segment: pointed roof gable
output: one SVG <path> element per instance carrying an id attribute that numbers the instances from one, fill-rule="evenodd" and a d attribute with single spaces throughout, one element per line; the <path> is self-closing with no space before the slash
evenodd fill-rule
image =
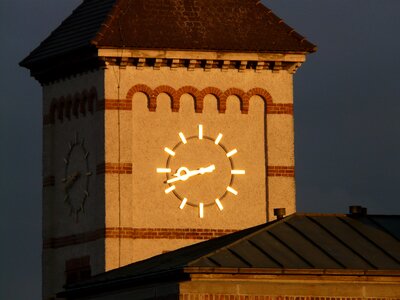
<path id="1" fill-rule="evenodd" d="M 377 272 L 381 274 L 400 274 L 400 216 L 345 215 L 295 214 L 283 219 L 260 225 L 231 234 L 166 253 L 148 259 L 95 276 L 87 281 L 67 288 L 67 293 L 76 293 L 85 290 L 104 288 L 110 288 L 116 285 L 136 285 L 175 276 L 182 279 L 185 275 L 198 272 L 205 273 L 275 274 L 289 274 L 293 272 L 297 274 L 343 274 L 347 272 L 353 274 L 373 274 Z"/>
<path id="2" fill-rule="evenodd" d="M 315 51 L 316 47 L 288 26 L 257 0 L 184 0 L 84 0 L 82 4 L 27 57 L 20 64 L 30 69 L 39 63 L 53 57 L 59 57 L 76 52 L 87 50 L 95 51 L 100 48 L 157 49 L 244 52 L 308 53 Z"/>

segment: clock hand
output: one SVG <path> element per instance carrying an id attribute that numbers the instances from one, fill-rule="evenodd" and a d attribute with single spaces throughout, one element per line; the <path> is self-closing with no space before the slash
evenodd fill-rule
<path id="1" fill-rule="evenodd" d="M 205 168 L 203 167 L 196 170 L 190 170 L 185 167 L 182 167 L 178 169 L 177 173 L 174 174 L 175 178 L 170 179 L 166 181 L 166 183 L 170 183 L 181 180 L 184 181 L 193 176 L 201 174 L 210 173 L 214 171 L 215 169 L 215 165 L 211 165 Z M 181 174 L 182 172 L 186 172 L 182 175 Z"/>
<path id="2" fill-rule="evenodd" d="M 64 189 L 67 190 L 69 189 L 80 176 L 81 175 L 79 171 L 78 171 L 73 174 L 69 176 L 63 180 L 65 182 L 65 186 Z"/>

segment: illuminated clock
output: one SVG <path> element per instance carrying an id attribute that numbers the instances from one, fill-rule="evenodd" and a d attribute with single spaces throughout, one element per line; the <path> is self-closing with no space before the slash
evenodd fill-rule
<path id="1" fill-rule="evenodd" d="M 89 153 L 84 144 L 84 139 L 80 139 L 76 133 L 74 141 L 69 142 L 66 156 L 64 157 L 65 169 L 64 177 L 62 180 L 64 187 L 64 202 L 68 207 L 70 216 L 75 216 L 77 221 L 80 213 L 85 214 L 85 204 L 89 196 L 89 184 L 92 173 L 89 168 Z"/>
<path id="2" fill-rule="evenodd" d="M 223 202 L 230 198 L 231 200 L 239 193 L 235 185 L 235 176 L 245 174 L 245 170 L 241 169 L 235 169 L 234 161 L 234 157 L 238 152 L 237 148 L 228 149 L 221 143 L 223 136 L 222 132 L 212 138 L 204 133 L 203 125 L 198 125 L 198 133 L 192 136 L 186 137 L 182 131 L 178 133 L 179 139 L 177 143 L 171 148 L 165 146 L 164 151 L 168 155 L 165 167 L 157 168 L 157 173 L 161 174 L 165 173 L 164 182 L 164 190 L 165 194 L 173 194 L 179 201 L 179 208 L 184 209 L 187 205 L 198 209 L 200 218 L 204 218 L 204 209 L 207 207 L 215 206 L 221 211 L 224 209 Z"/>

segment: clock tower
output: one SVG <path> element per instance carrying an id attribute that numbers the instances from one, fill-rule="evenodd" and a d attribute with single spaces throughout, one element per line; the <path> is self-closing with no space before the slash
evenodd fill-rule
<path id="1" fill-rule="evenodd" d="M 27 57 L 21 62 L 43 86 L 43 299 L 51 299 L 65 284 L 190 244 L 229 233 L 270 220 L 274 207 L 285 207 L 288 214 L 295 211 L 293 103 L 293 75 L 315 47 L 283 22 L 258 1 L 213 0 L 189 1 L 167 0 L 84 0 L 82 4 Z"/>

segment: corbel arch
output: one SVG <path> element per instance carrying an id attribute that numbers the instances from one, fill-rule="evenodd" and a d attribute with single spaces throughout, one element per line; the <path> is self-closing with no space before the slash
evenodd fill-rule
<path id="1" fill-rule="evenodd" d="M 153 97 L 153 90 L 149 87 L 146 85 L 142 84 L 138 84 L 130 88 L 126 96 L 126 100 L 128 100 L 132 101 L 133 95 L 139 92 L 140 92 L 146 95 L 147 100 L 147 104 L 148 108 L 150 111 L 155 111 L 156 105 L 156 98 Z"/>

